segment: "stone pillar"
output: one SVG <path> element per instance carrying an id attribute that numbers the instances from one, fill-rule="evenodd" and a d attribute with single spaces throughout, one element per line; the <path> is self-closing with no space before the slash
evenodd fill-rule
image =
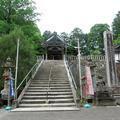
<path id="1" fill-rule="evenodd" d="M 107 80 L 108 87 L 110 87 L 118 84 L 118 81 L 116 73 L 115 58 L 113 44 L 112 45 L 113 36 L 112 32 L 108 31 L 105 31 L 104 34 L 104 44 L 105 52 L 106 66 Z"/>

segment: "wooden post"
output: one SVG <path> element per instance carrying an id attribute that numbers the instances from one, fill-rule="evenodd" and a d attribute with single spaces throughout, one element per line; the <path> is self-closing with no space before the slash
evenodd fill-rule
<path id="1" fill-rule="evenodd" d="M 80 95 L 82 101 L 83 95 L 82 85 L 81 74 L 81 59 L 80 48 L 80 44 L 79 39 L 77 40 L 78 44 L 78 64 L 79 76 L 80 88 L 80 93 L 81 97 Z"/>
<path id="2" fill-rule="evenodd" d="M 20 39 L 18 39 L 17 42 L 17 47 L 16 60 L 16 65 L 15 78 L 15 93 L 14 100 L 18 99 L 17 98 L 17 83 L 18 71 L 18 67 L 19 55 L 19 51 Z"/>

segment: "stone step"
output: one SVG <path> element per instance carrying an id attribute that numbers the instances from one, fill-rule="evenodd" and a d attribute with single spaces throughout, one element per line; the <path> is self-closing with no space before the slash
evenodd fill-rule
<path id="1" fill-rule="evenodd" d="M 33 81 L 30 83 L 39 84 L 49 84 L 47 83 L 54 84 L 69 84 L 69 81 Z"/>
<path id="2" fill-rule="evenodd" d="M 80 108 L 74 107 L 40 107 L 38 108 L 34 107 L 36 108 L 31 107 L 33 108 L 30 107 L 28 108 L 17 108 L 10 111 L 15 112 L 37 112 L 44 111 L 42 112 L 56 111 L 76 111 L 80 110 Z"/>
<path id="3" fill-rule="evenodd" d="M 45 78 L 34 79 L 33 81 L 45 81 L 49 80 L 49 77 L 45 77 Z"/>
<path id="4" fill-rule="evenodd" d="M 69 82 L 68 79 L 51 79 L 50 81 L 55 82 Z M 37 82 L 47 82 L 50 80 L 48 79 L 41 79 L 37 80 L 32 80 L 34 83 L 34 81 Z"/>
<path id="5" fill-rule="evenodd" d="M 66 89 L 71 89 L 71 88 L 67 86 L 68 87 L 51 87 L 50 85 L 49 89 L 52 89 L 50 90 L 55 89 L 57 89 L 55 90 L 59 89 L 62 90 L 60 89 L 68 90 Z M 32 87 L 28 87 L 28 89 L 48 89 L 48 87 L 38 87 L 34 86 Z"/>
<path id="6" fill-rule="evenodd" d="M 31 82 L 31 84 L 38 84 L 43 85 L 47 84 L 56 85 L 69 85 L 69 82 L 55 82 L 50 81 L 46 82 Z"/>
<path id="7" fill-rule="evenodd" d="M 73 98 L 73 95 L 51 95 L 47 96 L 49 95 L 39 96 L 28 96 L 26 95 L 22 98 L 25 99 L 47 99 L 45 98 L 53 99 L 57 99 L 62 98 L 66 99 L 69 98 Z"/>
<path id="8" fill-rule="evenodd" d="M 62 80 L 68 80 L 68 77 L 61 78 L 59 77 L 53 77 L 55 78 L 51 78 L 51 79 L 56 81 L 57 79 L 57 81 Z M 34 79 L 34 81 L 40 81 L 49 80 L 49 77 L 45 77 L 45 78 Z"/>
<path id="9" fill-rule="evenodd" d="M 113 96 L 115 99 L 118 98 L 120 99 L 120 96 Z"/>
<path id="10" fill-rule="evenodd" d="M 27 92 L 71 92 L 71 89 L 56 89 L 58 90 L 54 89 L 48 89 L 50 88 L 46 89 L 27 89 Z"/>
<path id="11" fill-rule="evenodd" d="M 53 95 L 72 95 L 72 92 L 25 92 L 24 96 L 25 95 L 32 95 L 30 96 L 35 95 L 46 95 L 44 94 Z"/>
<path id="12" fill-rule="evenodd" d="M 56 81 L 50 80 L 52 81 L 31 81 L 31 83 L 46 84 L 50 83 L 55 84 L 68 84 L 70 82 L 67 80 L 60 81 Z"/>
<path id="13" fill-rule="evenodd" d="M 46 103 L 70 103 L 75 101 L 72 99 L 22 99 L 21 103 L 28 104 L 28 103 L 32 104 L 39 103 L 39 104 Z"/>
<path id="14" fill-rule="evenodd" d="M 35 87 L 33 86 L 40 87 L 48 87 L 48 85 L 49 84 L 30 84 L 30 87 Z M 56 86 L 54 87 L 58 87 L 62 86 L 63 87 L 63 84 L 50 84 L 49 86 L 52 87 Z M 65 86 L 64 84 L 64 87 L 70 86 L 70 84 L 66 84 Z"/>
<path id="15" fill-rule="evenodd" d="M 51 78 L 56 79 L 63 79 L 66 78 L 65 79 L 69 77 L 66 75 L 62 75 L 66 73 L 62 73 L 61 76 L 57 77 L 59 76 L 57 75 L 54 77 Z M 60 70 L 59 73 L 61 72 Z M 65 76 L 66 77 L 64 77 L 64 76 Z"/>
<path id="16" fill-rule="evenodd" d="M 52 103 L 50 104 L 20 104 L 19 107 L 66 107 L 64 106 L 69 107 L 67 106 L 71 107 L 69 106 L 75 106 L 75 103 Z"/>
<path id="17" fill-rule="evenodd" d="M 64 87 L 62 86 L 66 87 L 71 85 L 69 84 L 30 84 L 30 87 L 34 86 L 32 87 L 36 86 L 37 87 L 55 87 L 53 86 L 57 87 L 61 86 Z"/>
<path id="18" fill-rule="evenodd" d="M 113 94 L 113 96 L 120 96 L 120 94 Z"/>

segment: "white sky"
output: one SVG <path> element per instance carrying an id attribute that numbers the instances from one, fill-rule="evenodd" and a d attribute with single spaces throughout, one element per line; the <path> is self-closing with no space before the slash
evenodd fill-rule
<path id="1" fill-rule="evenodd" d="M 42 33 L 46 30 L 49 30 L 53 32 L 55 31 L 59 33 L 64 32 L 70 33 L 75 27 L 78 27 L 82 29 L 84 33 L 88 33 L 90 29 L 94 24 L 99 23 L 106 23 L 110 25 L 111 25 L 114 18 L 120 9 L 120 0 L 33 0 L 36 2 L 37 10 L 40 14 L 41 12 L 40 21 L 37 23 Z"/>

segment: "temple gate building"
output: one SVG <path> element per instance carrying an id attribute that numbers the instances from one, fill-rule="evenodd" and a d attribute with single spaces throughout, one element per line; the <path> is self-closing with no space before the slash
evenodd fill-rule
<path id="1" fill-rule="evenodd" d="M 44 46 L 46 50 L 46 53 L 45 58 L 49 60 L 62 60 L 64 58 L 65 48 L 65 43 L 63 39 L 59 36 L 58 36 L 56 32 L 54 32 L 54 33 L 49 39 L 45 41 Z"/>

